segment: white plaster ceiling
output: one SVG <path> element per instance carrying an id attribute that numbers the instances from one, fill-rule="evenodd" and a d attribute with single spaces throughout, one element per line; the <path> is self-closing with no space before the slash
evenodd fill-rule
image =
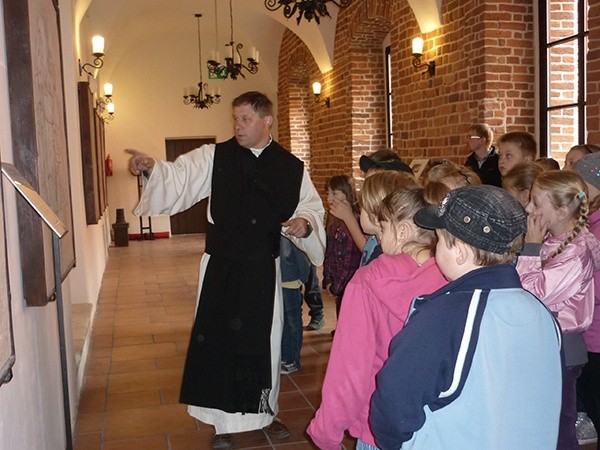
<path id="1" fill-rule="evenodd" d="M 81 18 L 77 28 L 84 40 L 95 34 L 102 34 L 106 40 L 106 51 L 105 65 L 110 66 L 110 61 L 117 61 L 133 41 L 139 42 L 149 35 L 166 34 L 184 32 L 189 34 L 191 45 L 196 46 L 196 21 L 194 14 L 199 13 L 203 14 L 201 22 L 203 58 L 210 56 L 210 51 L 216 47 L 215 28 L 215 0 L 77 0 L 77 10 Z M 276 64 L 282 34 L 287 26 L 306 43 L 322 72 L 331 71 L 333 58 L 333 45 L 338 8 L 334 6 L 329 7 L 332 18 L 323 18 L 319 26 L 314 20 L 309 23 L 304 20 L 298 26 L 295 19 L 286 19 L 281 11 L 269 12 L 264 5 L 264 0 L 233 0 L 234 40 L 243 43 L 248 48 L 254 46 L 260 51 L 261 58 Z M 222 57 L 224 53 L 224 44 L 230 40 L 229 2 L 225 0 L 217 0 L 218 18 L 218 42 Z M 87 50 L 83 49 L 79 52 L 85 56 Z"/>
<path id="2" fill-rule="evenodd" d="M 218 10 L 218 41 L 222 56 L 225 42 L 229 41 L 230 31 L 229 0 L 160 0 L 75 0 L 76 22 L 75 26 L 80 45 L 85 46 L 84 40 L 95 34 L 102 34 L 106 40 L 106 53 L 105 64 L 109 67 L 114 64 L 133 42 L 140 42 L 150 35 L 185 32 L 189 34 L 191 44 L 195 45 L 196 13 L 204 14 L 201 20 L 203 59 L 207 58 L 216 45 L 215 24 L 215 4 Z M 321 71 L 325 73 L 332 69 L 335 29 L 339 9 L 332 2 L 327 5 L 332 18 L 323 17 L 319 26 L 315 21 L 307 22 L 304 18 L 298 26 L 296 18 L 286 19 L 281 9 L 273 12 L 267 10 L 263 0 L 233 0 L 234 40 L 243 43 L 248 49 L 254 45 L 260 52 L 263 63 L 277 64 L 281 37 L 286 27 L 296 34 L 308 47 Z M 440 26 L 441 14 L 441 0 L 407 0 L 414 11 L 422 32 L 428 32 Z M 79 56 L 86 54 L 86 50 L 78 49 Z M 272 67 L 271 71 L 276 74 L 276 67 Z"/>

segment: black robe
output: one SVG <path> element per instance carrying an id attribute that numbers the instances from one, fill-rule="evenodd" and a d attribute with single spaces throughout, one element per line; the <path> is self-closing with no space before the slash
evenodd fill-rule
<path id="1" fill-rule="evenodd" d="M 211 214 L 214 224 L 209 224 L 206 239 L 206 251 L 210 256 L 203 283 L 187 355 L 180 399 L 182 403 L 221 410 L 230 413 L 245 413 L 272 412 L 268 402 L 268 395 L 271 388 L 271 356 L 270 339 L 275 290 L 275 261 L 278 256 L 281 224 L 292 216 L 298 204 L 303 174 L 303 163 L 274 141 L 256 157 L 251 151 L 240 146 L 235 139 L 216 145 L 211 188 Z"/>

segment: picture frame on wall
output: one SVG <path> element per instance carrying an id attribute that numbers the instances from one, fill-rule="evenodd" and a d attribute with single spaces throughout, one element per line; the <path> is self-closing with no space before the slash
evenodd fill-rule
<path id="1" fill-rule="evenodd" d="M 8 269 L 6 245 L 6 235 L 4 225 L 4 206 L 3 185 L 0 181 L 0 222 L 2 225 L 0 227 L 0 385 L 9 382 L 12 378 L 12 368 L 16 360 L 15 355 L 12 322 L 11 299 L 11 294 L 8 273 Z"/>
<path id="2" fill-rule="evenodd" d="M 60 20 L 57 0 L 3 0 L 11 124 L 13 162 L 15 167 L 57 214 L 72 231 L 72 210 L 66 130 L 65 107 L 60 37 Z M 55 297 L 55 289 L 52 264 L 52 236 L 35 213 L 23 199 L 17 197 L 17 217 L 19 224 L 19 238 L 24 299 L 28 306 L 43 306 Z M 61 263 L 61 274 L 63 280 L 75 264 L 74 234 L 70 232 L 60 241 Z"/>
<path id="3" fill-rule="evenodd" d="M 86 221 L 88 225 L 97 224 L 107 206 L 105 160 L 106 156 L 104 134 L 104 121 L 95 107 L 95 102 L 88 82 L 78 82 L 78 91 L 82 164 Z"/>

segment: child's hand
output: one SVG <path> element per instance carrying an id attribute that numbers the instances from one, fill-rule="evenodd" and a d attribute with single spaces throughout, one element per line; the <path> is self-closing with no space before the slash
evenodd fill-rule
<path id="1" fill-rule="evenodd" d="M 541 215 L 536 215 L 530 214 L 528 217 L 528 224 L 527 231 L 525 237 L 525 243 L 542 243 L 545 236 L 547 232 L 548 225 L 549 225 L 548 221 L 543 219 Z"/>
<path id="2" fill-rule="evenodd" d="M 330 203 L 330 207 L 329 211 L 332 215 L 341 220 L 345 222 L 354 218 L 354 216 L 351 205 L 349 203 L 346 199 L 342 200 L 338 199 L 339 198 L 334 198 Z"/>

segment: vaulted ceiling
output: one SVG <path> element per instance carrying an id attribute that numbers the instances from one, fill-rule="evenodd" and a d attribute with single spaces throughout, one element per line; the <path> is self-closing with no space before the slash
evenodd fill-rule
<path id="1" fill-rule="evenodd" d="M 221 50 L 230 37 L 230 21 L 229 0 L 76 0 L 76 29 L 82 38 L 80 43 L 93 34 L 102 34 L 106 39 L 107 66 L 115 64 L 133 41 L 142 42 L 149 36 L 184 32 L 190 35 L 190 45 L 196 46 L 196 13 L 201 13 L 202 49 L 205 60 L 217 46 L 216 27 L 218 27 L 218 45 Z M 295 18 L 287 19 L 283 16 L 282 10 L 270 11 L 266 9 L 264 0 L 233 0 L 234 41 L 242 42 L 248 47 L 254 46 L 272 63 L 276 63 L 280 39 L 285 28 L 289 28 L 307 45 L 322 73 L 331 70 L 333 60 L 335 27 L 339 8 L 330 2 L 328 8 L 331 18 L 323 18 L 319 26 L 314 20 L 310 22 L 304 20 L 298 25 Z M 422 32 L 427 32 L 439 27 L 441 18 L 441 0 L 394 0 L 409 1 Z M 87 52 L 79 49 L 79 56 Z"/>

